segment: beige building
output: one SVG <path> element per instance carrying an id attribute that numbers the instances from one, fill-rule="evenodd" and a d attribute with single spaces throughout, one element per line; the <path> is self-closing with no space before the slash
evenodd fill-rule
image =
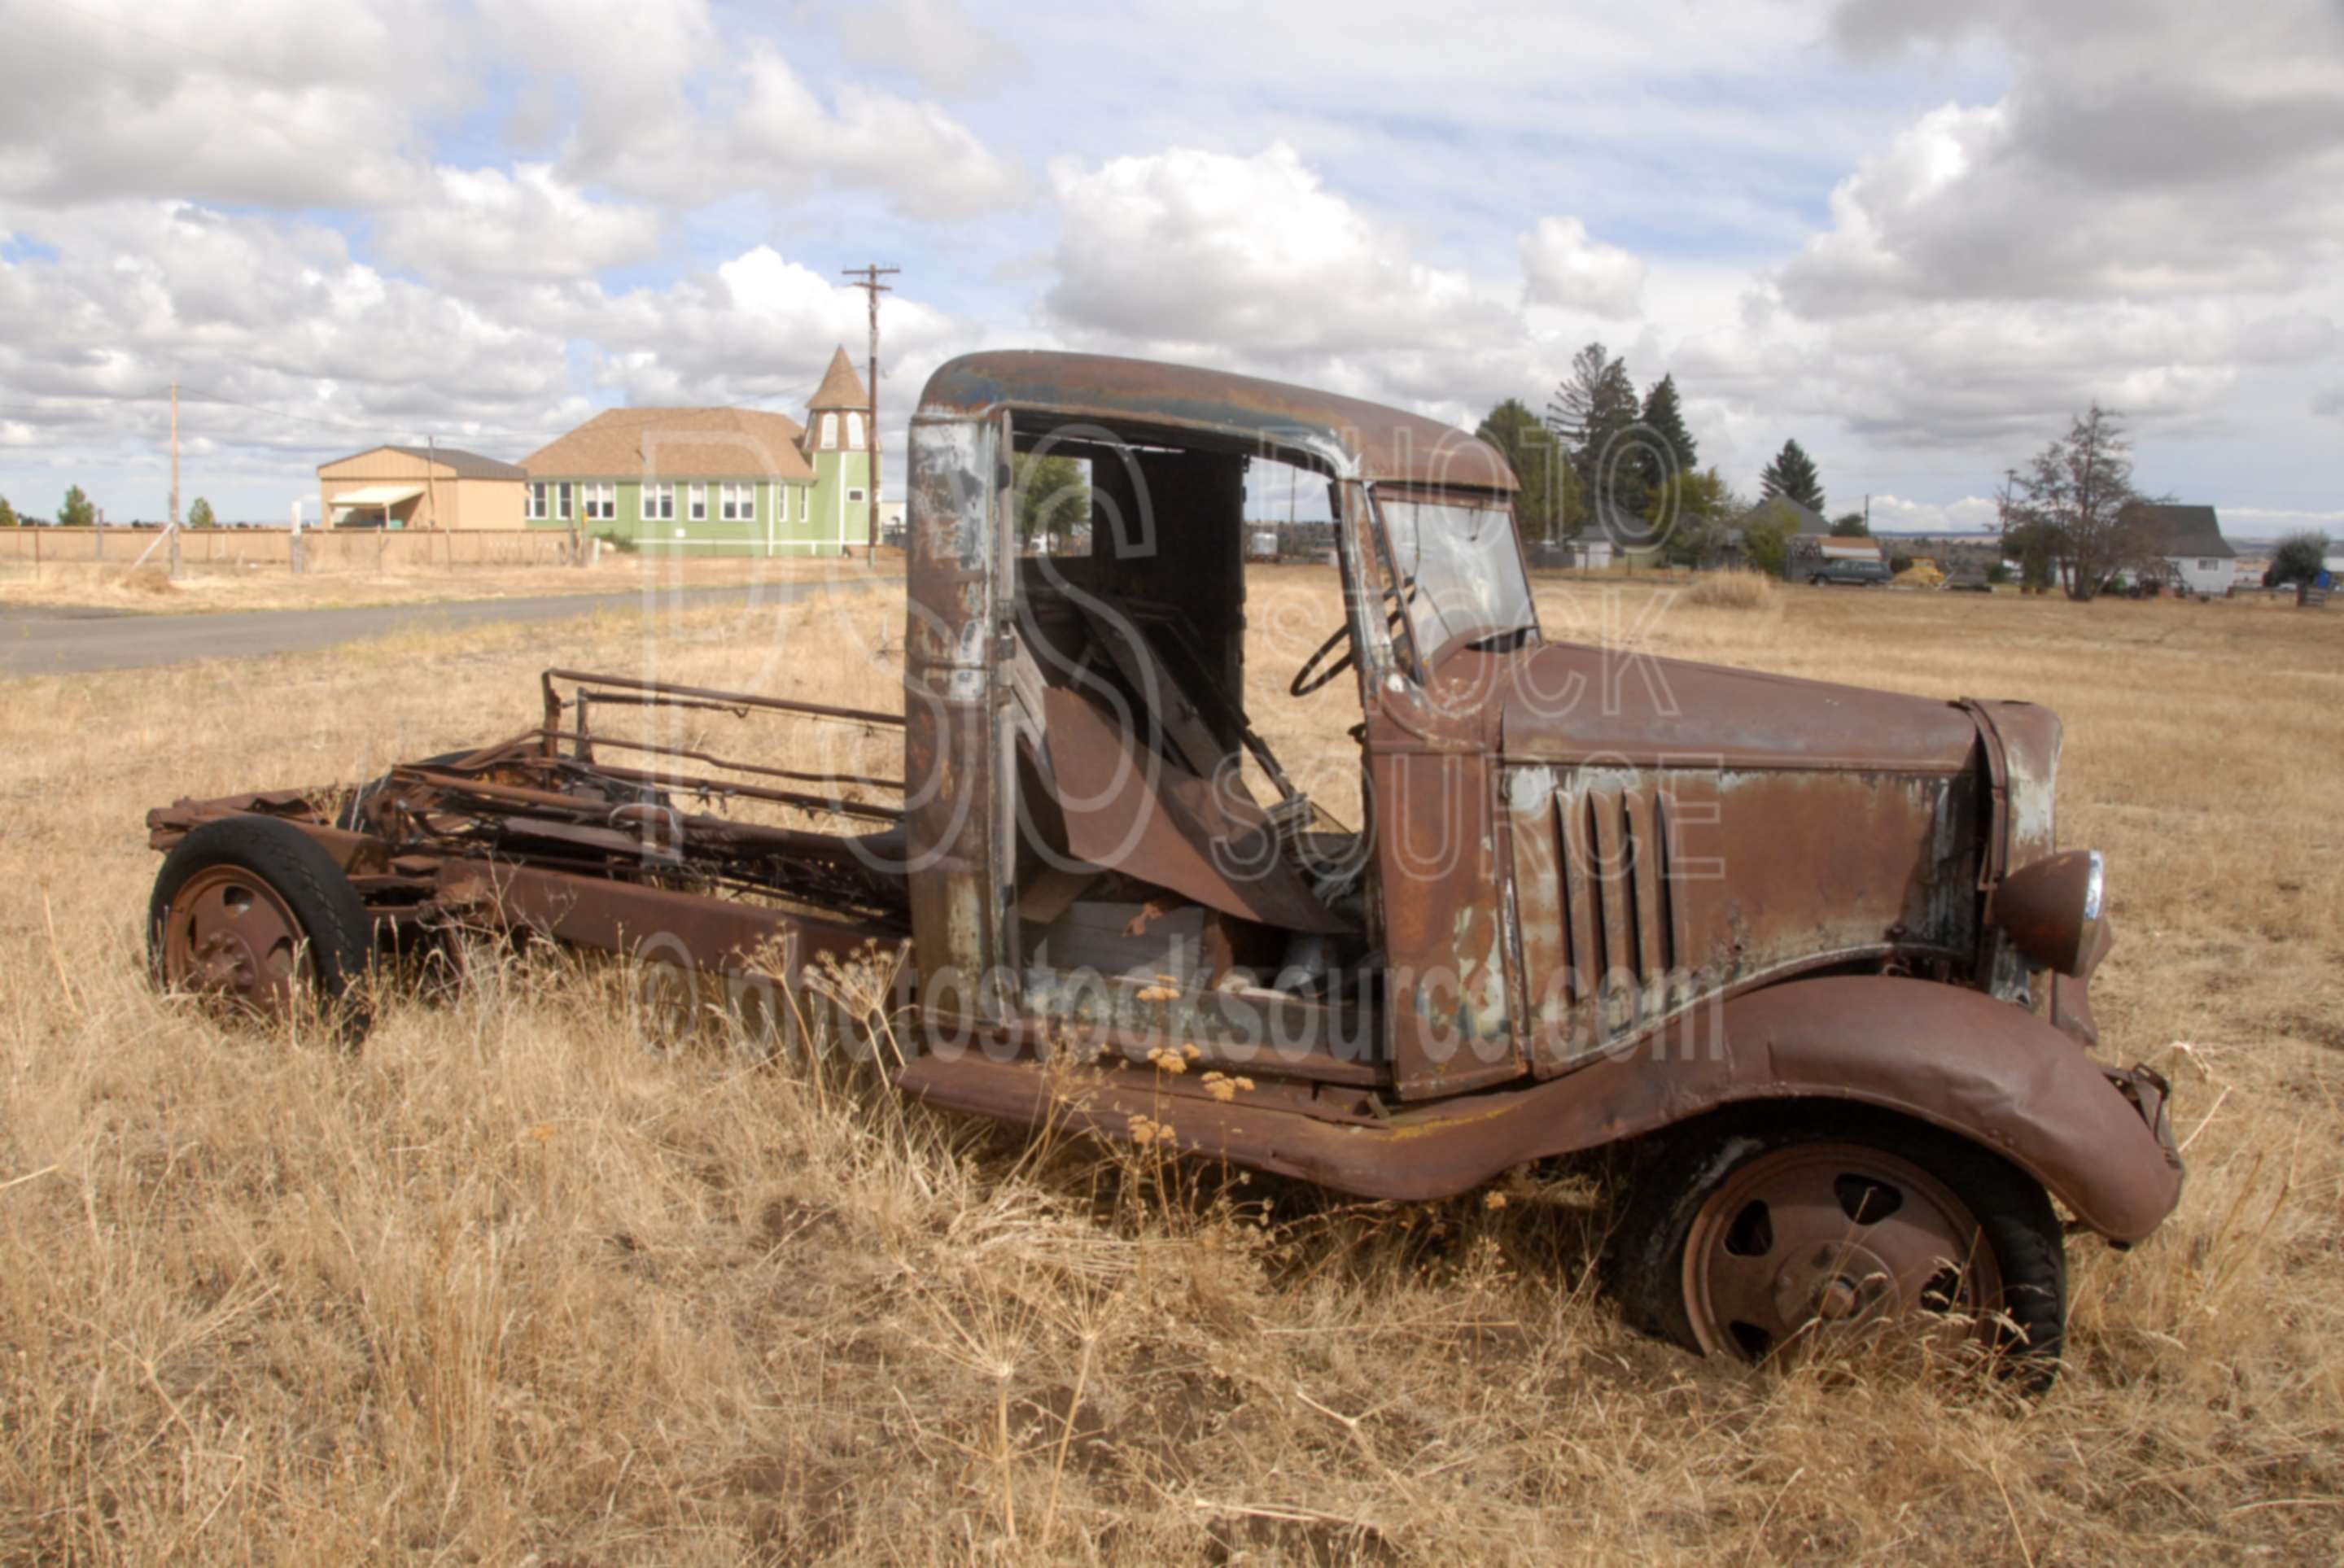
<path id="1" fill-rule="evenodd" d="M 322 518 L 326 526 L 468 529 L 520 529 L 526 526 L 523 514 L 527 473 L 522 467 L 462 450 L 386 445 L 318 466 Z"/>

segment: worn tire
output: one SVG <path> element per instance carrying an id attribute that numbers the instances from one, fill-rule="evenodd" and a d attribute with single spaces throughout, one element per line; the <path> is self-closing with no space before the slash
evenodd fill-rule
<path id="1" fill-rule="evenodd" d="M 363 984 L 373 955 L 373 921 L 350 881 L 325 849 L 290 823 L 264 816 L 236 816 L 200 824 L 168 851 L 153 884 L 147 920 L 149 972 L 158 986 L 167 986 L 166 929 L 175 899 L 193 876 L 214 867 L 232 866 L 268 884 L 292 913 L 305 940 L 314 997 L 347 1043 L 356 1044 L 372 1022 Z"/>
<path id="2" fill-rule="evenodd" d="M 2064 1339 L 2067 1298 L 2064 1231 L 2043 1187 L 2010 1163 L 1978 1144 L 1925 1123 L 1856 1105 L 1771 1107 L 1710 1117 L 1658 1136 L 1633 1171 L 1615 1243 L 1613 1279 L 1628 1320 L 1645 1332 L 1701 1353 L 1687 1297 L 1685 1252 L 1703 1204 L 1738 1171 L 1762 1156 L 1803 1144 L 1834 1143 L 1864 1145 L 1909 1162 L 1949 1190 L 1974 1217 L 2001 1277 L 2001 1300 L 1978 1305 L 2009 1320 L 1991 1335 L 2001 1369 L 2039 1392 L 2055 1378 Z"/>

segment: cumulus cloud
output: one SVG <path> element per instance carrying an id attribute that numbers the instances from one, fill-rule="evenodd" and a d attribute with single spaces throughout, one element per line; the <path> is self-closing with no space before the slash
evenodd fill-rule
<path id="1" fill-rule="evenodd" d="M 777 49 L 760 44 L 744 62 L 744 97 L 722 137 L 732 167 L 743 179 L 778 179 L 802 186 L 819 180 L 879 190 L 906 215 L 935 218 L 962 217 L 1013 203 L 1024 196 L 1025 177 L 1016 166 L 994 154 L 970 131 L 938 107 L 852 84 L 841 86 L 825 106 Z"/>
<path id="2" fill-rule="evenodd" d="M 374 237 L 383 259 L 434 277 L 534 278 L 582 276 L 648 257 L 658 251 L 661 227 L 657 215 L 643 206 L 592 201 L 545 165 L 523 163 L 510 170 L 440 168 L 435 171 L 436 198 L 394 208 L 379 220 Z"/>
<path id="3" fill-rule="evenodd" d="M 493 317 L 450 294 L 393 277 L 351 256 L 343 236 L 323 226 L 175 203 L 116 202 L 42 220 L 47 256 L 0 264 L 0 375 L 18 418 L 35 420 L 56 438 L 116 441 L 157 427 L 167 384 L 181 381 L 188 401 L 211 404 L 199 431 L 247 446 L 317 451 L 373 430 L 383 440 L 409 429 L 501 428 L 560 398 L 564 379 L 561 340 Z"/>
<path id="4" fill-rule="evenodd" d="M 1419 264 L 1401 237 L 1380 230 L 1342 196 L 1327 190 L 1293 147 L 1278 143 L 1247 157 L 1187 149 L 1116 159 L 1091 169 L 1064 163 L 1052 171 L 1063 223 L 1056 255 L 1058 276 L 1045 303 L 1053 317 L 1072 329 L 1137 342 L 1230 350 L 1266 358 L 1424 348 L 1462 331 L 1477 334 L 1510 321 L 1510 314 L 1463 272 Z"/>
<path id="5" fill-rule="evenodd" d="M 712 404 L 773 400 L 792 408 L 811 393 L 837 347 L 859 345 L 868 324 L 862 293 L 784 257 L 769 246 L 757 246 L 705 272 L 691 274 L 665 286 L 645 286 L 610 295 L 593 285 L 545 294 L 529 309 L 530 317 L 548 330 L 591 340 L 596 346 L 596 378 L 609 391 L 631 403 Z M 894 294 L 883 306 L 883 324 L 897 404 L 913 395 L 916 377 L 962 340 L 965 329 L 919 300 Z"/>
<path id="6" fill-rule="evenodd" d="M 197 0 L 95 0 L 72 6 L 10 0 L 0 16 L 0 196 L 58 206 L 142 196 L 286 206 L 363 206 L 400 196 L 418 180 L 415 117 L 450 108 L 460 93 L 462 74 L 443 57 L 419 70 L 416 45 L 454 33 L 432 0 L 319 0 L 297 5 L 215 5 Z"/>
<path id="7" fill-rule="evenodd" d="M 1639 311 L 1645 274 L 1645 264 L 1628 251 L 1593 240 L 1576 217 L 1545 216 L 1520 241 L 1530 302 L 1613 319 L 1635 317 Z"/>
<path id="8" fill-rule="evenodd" d="M 541 259 L 492 263 L 487 237 L 468 246 L 454 225 L 474 221 L 488 236 L 533 200 L 591 250 L 605 242 L 555 187 L 495 189 L 490 170 L 433 170 L 429 155 L 437 121 L 478 109 L 500 110 L 514 136 L 543 147 L 563 188 L 604 187 L 672 211 L 749 191 L 787 196 L 816 190 L 877 190 L 900 214 L 919 218 L 957 218 L 1022 200 L 1025 175 L 936 105 L 843 80 L 817 95 L 773 42 L 720 25 L 704 0 L 248 0 L 226 6 L 179 0 L 61 6 L 45 0 L 0 0 L 0 196 L 58 206 L 139 196 L 272 206 L 396 212 L 399 242 L 435 258 L 469 252 L 475 271 L 524 276 L 555 264 Z M 920 73 L 933 77 L 963 54 L 944 34 L 922 35 Z M 904 0 L 904 23 L 953 23 L 943 0 Z M 502 105 L 484 97 L 493 63 Z M 515 188 L 529 181 L 518 167 L 503 177 Z"/>
<path id="9" fill-rule="evenodd" d="M 2044 5 L 2005 0 L 1952 8 L 1905 0 L 1851 0 L 1835 14 L 1837 34 L 1866 55 L 1983 35 L 2006 51 L 2013 74 L 2008 92 L 1990 105 L 1945 105 L 1923 116 L 1839 185 L 1832 198 L 1832 226 L 1783 272 L 1783 297 L 1794 308 L 1821 317 L 1884 308 L 1905 300 L 2081 298 L 2287 291 L 2344 255 L 2344 13 L 2329 0 L 2278 0 L 2239 14 L 2181 0 L 2148 0 L 2125 6 Z"/>

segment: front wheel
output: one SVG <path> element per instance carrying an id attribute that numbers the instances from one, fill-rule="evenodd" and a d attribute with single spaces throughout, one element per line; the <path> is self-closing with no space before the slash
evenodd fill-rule
<path id="1" fill-rule="evenodd" d="M 2038 1387 L 2054 1376 L 2064 1332 L 2066 1292 L 2063 1232 L 2044 1189 L 1995 1154 L 1930 1126 L 1852 1108 L 1750 1119 L 1712 1119 L 1666 1137 L 1638 1179 L 1622 1229 L 1619 1277 L 1624 1307 L 1641 1327 L 1704 1354 L 1761 1362 L 1822 1337 L 1910 1319 L 1922 1334 L 1985 1347 Z"/>

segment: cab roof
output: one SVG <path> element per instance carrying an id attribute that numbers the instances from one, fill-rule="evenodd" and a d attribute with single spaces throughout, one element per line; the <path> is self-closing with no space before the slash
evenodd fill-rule
<path id="1" fill-rule="evenodd" d="M 1517 481 L 1502 454 L 1478 437 L 1424 417 L 1346 397 L 1226 372 L 1108 356 L 1019 350 L 976 353 L 950 360 L 931 377 L 922 395 L 918 417 L 965 418 L 1009 410 L 1021 428 L 1040 428 L 1072 421 L 1092 420 L 1127 435 L 1133 429 L 1175 432 L 1196 441 L 1322 467 L 1338 477 L 1512 492 Z"/>

